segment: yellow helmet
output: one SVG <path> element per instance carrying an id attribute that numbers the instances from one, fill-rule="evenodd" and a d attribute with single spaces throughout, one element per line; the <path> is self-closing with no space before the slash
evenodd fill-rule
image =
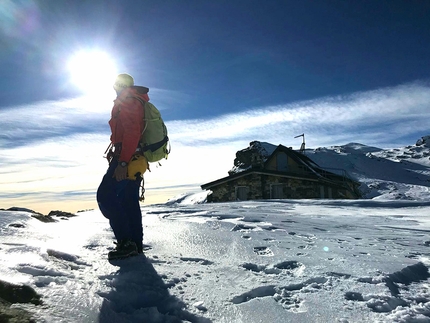
<path id="1" fill-rule="evenodd" d="M 116 78 L 115 82 L 113 86 L 114 90 L 118 92 L 119 91 L 123 90 L 124 88 L 129 87 L 134 85 L 134 80 L 132 76 L 128 74 L 124 73 L 123 74 L 119 74 Z"/>
<path id="2" fill-rule="evenodd" d="M 131 160 L 128 165 L 128 174 L 127 178 L 132 180 L 136 180 L 136 176 L 141 177 L 143 177 L 143 175 L 149 167 L 149 165 L 147 159 L 142 155 L 133 155 L 132 159 Z"/>

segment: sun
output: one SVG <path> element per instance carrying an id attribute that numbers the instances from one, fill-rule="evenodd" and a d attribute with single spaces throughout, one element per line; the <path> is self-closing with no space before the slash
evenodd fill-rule
<path id="1" fill-rule="evenodd" d="M 67 67 L 70 74 L 72 83 L 85 93 L 92 94 L 103 92 L 112 91 L 112 87 L 117 73 L 116 67 L 114 62 L 105 52 L 96 50 L 83 50 L 74 54 L 70 59 Z"/>

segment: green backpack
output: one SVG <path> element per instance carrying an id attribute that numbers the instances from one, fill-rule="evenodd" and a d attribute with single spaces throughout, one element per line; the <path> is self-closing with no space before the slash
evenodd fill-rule
<path id="1" fill-rule="evenodd" d="M 141 136 L 140 144 L 141 152 L 149 162 L 157 162 L 164 158 L 167 159 L 168 155 L 170 152 L 170 143 L 167 134 L 167 129 L 159 111 L 154 105 L 139 98 L 135 97 L 137 99 L 142 103 L 144 110 L 144 129 Z"/>

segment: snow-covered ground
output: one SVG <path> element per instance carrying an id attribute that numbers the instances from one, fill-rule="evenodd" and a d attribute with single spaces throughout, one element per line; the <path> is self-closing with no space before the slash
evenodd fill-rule
<path id="1" fill-rule="evenodd" d="M 387 150 L 355 144 L 321 149 L 306 152 L 320 165 L 346 169 L 354 178 L 360 178 L 372 199 L 352 200 L 273 200 L 210 204 L 204 203 L 207 193 L 185 194 L 163 204 L 143 206 L 145 255 L 109 262 L 106 255 L 114 246 L 112 233 L 107 221 L 98 210 L 81 212 L 76 217 L 58 218 L 56 222 L 46 223 L 37 220 L 24 208 L 17 211 L 0 211 L 0 280 L 30 286 L 41 295 L 42 305 L 16 304 L 12 307 L 28 309 L 36 322 L 204 322 L 410 322 L 430 322 L 430 230 L 429 159 L 426 145 L 417 145 L 399 149 Z"/>
<path id="2" fill-rule="evenodd" d="M 0 279 L 33 287 L 42 297 L 43 305 L 13 305 L 29 310 L 37 322 L 306 322 L 430 322 L 430 291 L 428 268 L 430 264 L 430 202 L 362 200 L 358 201 L 302 200 L 288 200 L 209 204 L 193 204 L 199 197 L 181 197 L 181 202 L 143 207 L 146 255 L 108 263 L 106 256 L 113 243 L 113 236 L 106 219 L 97 211 L 90 211 L 53 223 L 42 223 L 27 212 L 0 211 Z"/>

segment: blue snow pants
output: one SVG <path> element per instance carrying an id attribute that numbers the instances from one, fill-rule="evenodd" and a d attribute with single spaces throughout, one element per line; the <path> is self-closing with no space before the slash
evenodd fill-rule
<path id="1" fill-rule="evenodd" d="M 143 231 L 142 222 L 142 216 L 139 201 L 139 188 L 142 179 L 118 181 L 112 177 L 118 164 L 117 160 L 113 160 L 110 165 L 97 191 L 97 200 L 100 210 L 104 216 L 108 219 L 117 241 L 126 240 L 130 240 L 136 243 L 138 250 L 142 250 Z"/>

